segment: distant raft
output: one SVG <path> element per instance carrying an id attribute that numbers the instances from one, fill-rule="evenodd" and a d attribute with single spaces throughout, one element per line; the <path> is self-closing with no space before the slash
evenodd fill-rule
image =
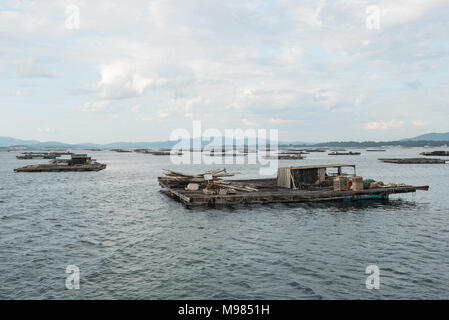
<path id="1" fill-rule="evenodd" d="M 429 156 L 449 156 L 449 151 L 434 151 L 430 152 L 421 152 L 420 155 Z"/>
<path id="2" fill-rule="evenodd" d="M 98 171 L 106 169 L 106 164 L 99 163 L 84 154 L 72 154 L 70 159 L 59 159 L 53 160 L 47 164 L 43 164 L 31 165 L 20 168 L 14 169 L 15 172 L 73 172 L 94 171 Z"/>
<path id="3" fill-rule="evenodd" d="M 405 164 L 442 164 L 446 163 L 446 160 L 442 159 L 438 159 L 420 158 L 379 158 L 378 160 L 382 161 L 386 163 Z"/>
<path id="4" fill-rule="evenodd" d="M 72 153 L 68 152 L 41 152 L 37 153 L 33 152 L 26 152 L 21 155 L 16 156 L 17 159 L 21 160 L 40 159 L 55 159 L 63 155 L 69 155 Z"/>
<path id="5" fill-rule="evenodd" d="M 362 153 L 358 152 L 351 152 L 353 151 L 345 152 L 341 152 L 333 151 L 335 152 L 331 152 L 327 155 L 359 155 Z"/>

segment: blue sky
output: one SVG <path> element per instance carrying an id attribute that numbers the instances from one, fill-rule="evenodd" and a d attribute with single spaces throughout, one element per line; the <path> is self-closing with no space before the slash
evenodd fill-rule
<path id="1" fill-rule="evenodd" d="M 3 0 L 0 4 L 0 136 L 79 143 L 83 142 L 142 141 L 167 140 L 174 128 L 192 129 L 192 120 L 202 120 L 202 128 L 216 128 L 223 131 L 228 128 L 279 128 L 279 140 L 302 141 L 354 140 L 392 140 L 432 132 L 447 132 L 449 103 L 449 3 L 443 0 L 335 1 L 139 1 L 89 1 L 85 0 L 57 1 L 21 1 Z"/>

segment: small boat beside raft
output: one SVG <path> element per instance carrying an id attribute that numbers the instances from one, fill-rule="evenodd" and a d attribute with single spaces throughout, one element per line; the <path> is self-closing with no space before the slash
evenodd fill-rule
<path id="1" fill-rule="evenodd" d="M 198 174 L 188 174 L 169 170 L 165 170 L 165 176 L 158 177 L 158 181 L 164 193 L 188 206 L 205 206 L 243 204 L 289 203 L 306 202 L 349 201 L 376 199 L 388 199 L 389 194 L 410 193 L 420 190 L 428 190 L 430 186 L 415 186 L 392 183 L 385 184 L 371 179 L 364 180 L 355 174 L 355 165 L 341 164 L 328 164 L 326 165 L 319 165 L 279 168 L 277 178 L 242 180 L 226 180 L 222 179 L 234 175 L 234 173 L 227 173 L 225 169 L 214 170 Z M 343 173 L 343 168 L 353 168 L 353 174 Z"/>
<path id="2" fill-rule="evenodd" d="M 70 159 L 59 159 L 53 160 L 47 164 L 43 164 L 31 165 L 20 168 L 14 169 L 15 172 L 71 172 L 94 171 L 98 171 L 106 169 L 106 164 L 99 163 L 84 154 L 72 154 Z"/>

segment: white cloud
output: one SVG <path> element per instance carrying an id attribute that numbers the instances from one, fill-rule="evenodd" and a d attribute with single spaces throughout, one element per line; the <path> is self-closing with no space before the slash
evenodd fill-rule
<path id="1" fill-rule="evenodd" d="M 87 102 L 79 107 L 83 112 L 117 111 L 104 101 L 133 98 L 122 104 L 136 119 L 147 114 L 152 117 L 170 119 L 173 125 L 185 127 L 194 118 L 207 119 L 210 125 L 232 127 L 246 119 L 248 124 L 278 124 L 285 130 L 280 134 L 299 135 L 306 140 L 361 138 L 371 133 L 359 129 L 363 124 L 388 114 L 389 119 L 401 119 L 406 113 L 410 130 L 416 129 L 412 119 L 419 119 L 427 106 L 426 119 L 434 131 L 443 127 L 448 105 L 443 100 L 449 88 L 446 82 L 449 53 L 446 47 L 449 6 L 447 1 L 434 0 L 424 1 L 314 0 L 250 1 L 175 1 L 144 0 L 76 1 L 80 9 L 81 29 L 68 31 L 65 27 L 65 7 L 71 1 L 12 1 L 0 6 L 0 77 L 8 77 L 13 81 L 5 81 L 7 93 L 31 82 L 38 88 L 31 91 L 36 101 L 46 105 L 30 109 L 30 118 L 48 114 L 68 128 L 76 120 L 54 111 L 55 106 L 70 113 L 74 101 Z M 140 139 L 144 132 L 162 139 L 167 135 L 166 121 L 138 130 L 139 123 L 132 129 L 111 125 L 109 115 L 104 122 L 84 118 L 87 130 L 97 130 L 109 140 L 122 134 Z M 365 126 L 377 137 L 390 138 L 401 124 L 377 120 Z M 381 30 L 368 30 L 365 25 L 366 5 L 378 5 L 381 11 Z M 0 119 L 10 119 L 28 99 L 15 98 L 7 107 L 2 105 Z M 301 123 L 304 129 L 282 126 L 287 121 Z M 95 133 L 85 131 L 85 141 Z M 60 77 L 51 79 L 54 69 Z M 74 90 L 74 88 L 86 88 L 88 83 L 90 90 Z M 55 97 L 48 103 L 48 96 Z"/>
<path id="2" fill-rule="evenodd" d="M 250 121 L 250 120 L 243 118 L 245 119 L 241 119 L 241 122 L 246 126 L 253 127 L 251 126 L 256 126 L 256 123 L 254 121 Z"/>
<path id="3" fill-rule="evenodd" d="M 165 83 L 165 79 L 161 79 L 155 74 L 148 76 L 144 70 L 135 63 L 123 61 L 119 61 L 110 64 L 100 65 L 101 80 L 97 84 L 97 91 L 96 96 L 103 99 L 125 98 L 141 96 L 147 88 L 151 86 Z"/>
<path id="4" fill-rule="evenodd" d="M 363 101 L 365 100 L 365 96 L 362 94 L 361 94 L 355 99 L 354 104 L 354 106 L 360 106 Z"/>
<path id="5" fill-rule="evenodd" d="M 210 100 L 206 98 L 200 97 L 202 96 L 198 96 L 193 98 L 185 98 L 171 99 L 166 107 L 163 108 L 158 111 L 157 114 L 159 118 L 166 118 L 170 116 L 176 116 L 182 113 L 185 118 L 192 118 L 194 110 L 201 110 L 208 107 Z"/>
<path id="6" fill-rule="evenodd" d="M 381 25 L 386 24 L 387 26 L 409 22 L 416 20 L 427 13 L 429 11 L 443 4 L 444 4 L 444 0 L 398 0 L 394 1 L 388 0 L 383 0 L 379 5 L 380 11 Z"/>
<path id="7" fill-rule="evenodd" d="M 278 58 L 281 63 L 290 64 L 295 64 L 300 62 L 303 52 L 301 48 L 297 47 L 289 47 L 285 49 L 284 49 L 282 53 L 280 54 Z"/>
<path id="8" fill-rule="evenodd" d="M 365 124 L 364 129 L 367 130 L 384 130 L 397 128 L 401 128 L 404 126 L 404 122 L 405 121 L 392 119 L 393 120 L 387 121 L 382 120 L 377 122 L 372 122 Z"/>
<path id="9" fill-rule="evenodd" d="M 36 131 L 40 133 L 44 133 L 49 134 L 54 133 L 55 130 L 51 128 L 47 127 L 40 127 L 35 129 L 37 130 Z"/>
<path id="10" fill-rule="evenodd" d="M 413 121 L 412 124 L 412 125 L 416 127 L 426 126 L 430 123 L 420 120 L 415 120 L 417 121 Z"/>
<path id="11" fill-rule="evenodd" d="M 19 62 L 19 76 L 25 78 L 40 78 L 38 77 L 46 78 L 50 78 L 55 77 L 55 74 L 45 71 L 42 68 L 36 61 L 36 60 L 32 58 L 27 59 Z"/>
<path id="12" fill-rule="evenodd" d="M 274 124 L 287 124 L 295 121 L 293 120 L 283 119 L 277 118 L 274 118 L 270 119 L 270 122 Z"/>
<path id="13" fill-rule="evenodd" d="M 134 105 L 136 106 L 133 106 L 129 109 L 134 113 L 138 113 L 141 109 L 141 105 Z"/>
<path id="14" fill-rule="evenodd" d="M 12 93 L 16 96 L 21 97 L 27 97 L 31 95 L 29 92 L 21 89 L 17 89 Z"/>
<path id="15" fill-rule="evenodd" d="M 80 106 L 80 110 L 83 112 L 99 112 L 106 111 L 111 102 L 109 101 L 97 101 L 95 102 L 87 102 Z"/>

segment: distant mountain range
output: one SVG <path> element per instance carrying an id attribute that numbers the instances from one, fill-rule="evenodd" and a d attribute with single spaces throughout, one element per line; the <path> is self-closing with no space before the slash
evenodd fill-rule
<path id="1" fill-rule="evenodd" d="M 43 142 L 35 140 L 24 140 L 8 137 L 0 137 L 0 147 L 7 147 L 20 146 L 32 148 L 51 148 L 74 149 L 127 149 L 148 148 L 152 149 L 167 148 L 171 148 L 179 143 L 180 147 L 187 148 L 191 145 L 200 145 L 204 146 L 209 144 L 210 139 L 201 141 L 201 138 L 199 138 L 176 141 L 136 142 L 117 142 L 106 144 L 85 143 L 77 144 L 71 144 L 53 141 Z M 440 141 L 449 143 L 449 132 L 446 133 L 429 133 L 412 138 L 408 138 L 397 141 L 376 142 L 372 141 L 357 142 L 355 141 L 338 141 L 318 143 L 296 142 L 279 142 L 279 145 L 288 146 L 313 146 L 320 147 L 324 146 L 335 147 L 335 146 L 342 147 L 370 147 L 386 145 L 397 145 L 414 146 L 433 145 L 438 146 Z M 211 146 L 221 146 L 221 137 L 216 137 Z M 241 147 L 244 143 L 244 139 L 237 139 L 235 143 Z M 269 141 L 262 140 L 258 142 L 260 145 L 269 144 Z M 255 141 L 250 139 L 248 143 L 255 146 Z"/>
<path id="2" fill-rule="evenodd" d="M 102 149 L 108 149 L 121 148 L 125 149 L 146 148 L 170 148 L 176 144 L 176 141 L 147 142 L 118 142 L 106 144 L 85 143 L 77 144 L 71 144 L 59 142 L 51 141 L 46 142 L 42 142 L 35 140 L 24 140 L 8 137 L 0 137 L 0 147 L 4 147 L 21 146 L 33 148 L 44 148 L 85 149 L 97 148 Z"/>
<path id="3" fill-rule="evenodd" d="M 106 144 L 85 143 L 77 144 L 70 144 L 52 141 L 46 142 L 42 142 L 34 140 L 24 140 L 8 137 L 0 137 L 0 147 L 17 147 L 17 146 L 33 148 L 52 148 L 75 149 L 130 149 L 147 148 L 151 149 L 170 148 L 177 145 L 181 148 L 190 148 L 190 146 L 205 146 L 207 145 L 215 147 L 221 146 L 222 141 L 222 137 L 214 137 L 214 141 L 210 138 L 199 138 L 174 141 L 166 140 L 168 141 L 146 142 L 117 142 Z M 244 146 L 244 139 L 236 139 L 236 145 L 240 146 Z M 270 142 L 268 140 L 259 139 L 259 144 L 262 145 Z M 248 144 L 255 145 L 255 139 L 249 139 Z M 225 144 L 232 145 L 232 140 L 225 140 Z"/>
<path id="4" fill-rule="evenodd" d="M 400 141 L 444 141 L 449 141 L 449 132 L 445 132 L 447 133 L 431 133 L 425 134 L 412 138 L 404 139 Z"/>

